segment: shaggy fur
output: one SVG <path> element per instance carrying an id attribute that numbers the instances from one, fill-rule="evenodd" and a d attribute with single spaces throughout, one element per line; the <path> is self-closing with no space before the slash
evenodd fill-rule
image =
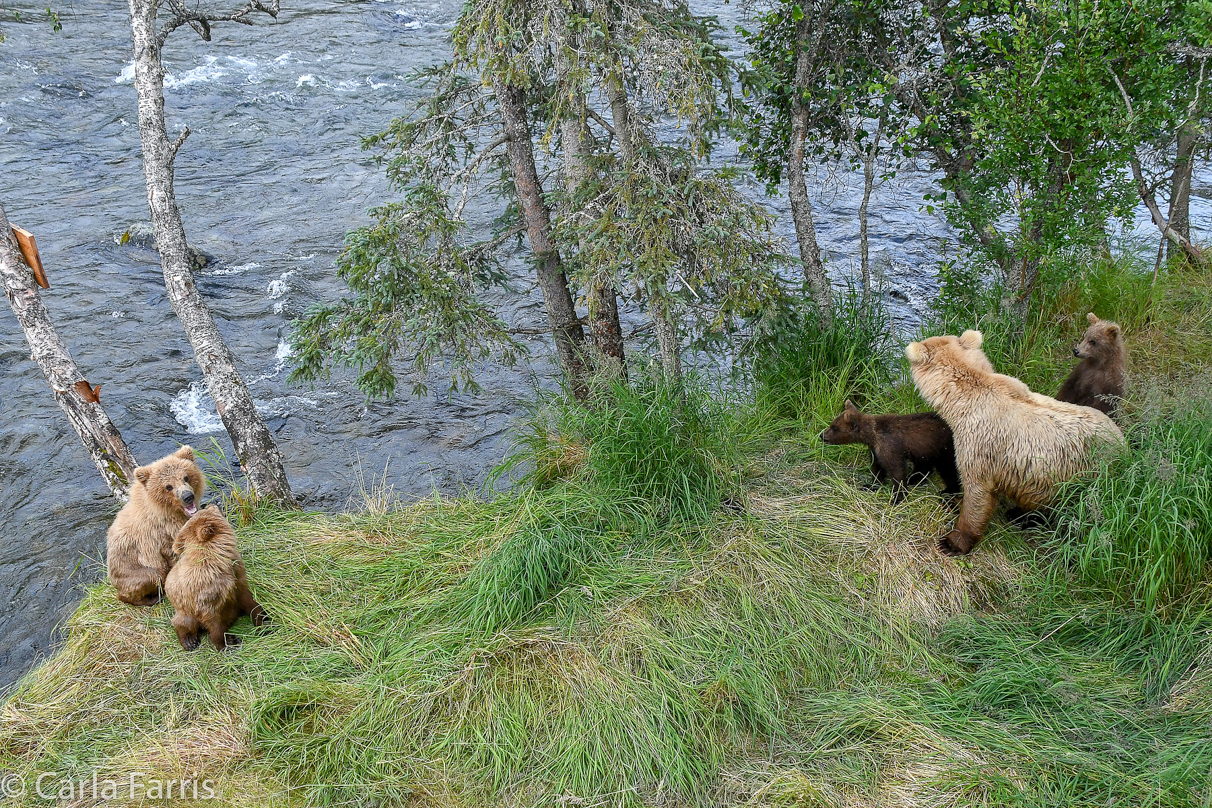
<path id="1" fill-rule="evenodd" d="M 128 503 L 120 510 L 107 535 L 107 567 L 109 579 L 115 588 L 119 599 L 133 605 L 153 605 L 161 599 L 164 580 L 172 565 L 172 543 L 180 528 L 197 509 L 205 489 L 205 478 L 195 462 L 192 447 L 184 446 L 176 452 L 149 465 L 137 468 Z"/>
<path id="2" fill-rule="evenodd" d="M 1095 408 L 1114 418 L 1118 404 L 1124 393 L 1126 374 L 1126 352 L 1120 327 L 1117 323 L 1100 319 L 1092 312 L 1086 315 L 1089 325 L 1083 338 L 1073 349 L 1073 354 L 1081 359 L 1071 372 L 1056 395 L 1056 400 Z"/>
<path id="3" fill-rule="evenodd" d="M 200 511 L 183 526 L 173 545 L 173 551 L 180 557 L 166 578 L 165 592 L 176 610 L 172 621 L 182 647 L 189 652 L 200 646 L 200 632 L 205 631 L 216 648 L 221 651 L 227 646 L 226 633 L 242 613 L 250 615 L 255 625 L 261 626 L 265 620 L 265 612 L 254 598 L 248 587 L 245 570 L 236 542 L 235 532 L 228 520 L 212 505 Z"/>
<path id="4" fill-rule="evenodd" d="M 1030 391 L 1019 379 L 992 372 L 989 361 L 980 348 L 984 337 L 978 331 L 967 331 L 961 336 L 940 336 L 908 344 L 906 351 L 916 388 L 947 422 L 954 434 L 956 461 L 964 490 L 961 513 L 954 529 L 940 541 L 940 549 L 947 554 L 965 554 L 979 541 L 1002 495 L 1028 511 L 1049 503 L 1058 484 L 1089 468 L 1093 446 L 1123 444 L 1123 435 L 1115 424 L 1101 411 L 1056 400 Z"/>
<path id="5" fill-rule="evenodd" d="M 869 447 L 872 458 L 872 472 L 880 483 L 890 478 L 895 484 L 894 500 L 898 502 L 904 498 L 907 483 L 925 481 L 932 471 L 938 471 L 945 484 L 944 493 L 960 494 L 960 479 L 956 468 L 952 431 L 936 413 L 918 413 L 906 415 L 868 415 L 863 413 L 848 399 L 843 411 L 819 437 L 823 442 L 833 445 L 860 443 Z M 907 470 L 912 463 L 912 476 Z"/>

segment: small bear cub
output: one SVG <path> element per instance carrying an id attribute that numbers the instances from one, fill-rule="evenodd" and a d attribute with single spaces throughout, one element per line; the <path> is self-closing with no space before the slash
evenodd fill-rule
<path id="1" fill-rule="evenodd" d="M 1073 369 L 1056 395 L 1057 400 L 1097 409 L 1112 417 L 1116 414 L 1117 405 L 1124 394 L 1126 373 L 1126 351 L 1121 335 L 1121 328 L 1117 323 L 1099 319 L 1093 312 L 1086 314 L 1089 325 L 1082 339 L 1073 349 L 1073 354 L 1082 360 Z"/>
<path id="2" fill-rule="evenodd" d="M 176 610 L 172 621 L 183 649 L 190 652 L 200 646 L 200 631 L 205 631 L 216 649 L 223 651 L 227 644 L 226 633 L 241 614 L 249 614 L 257 627 L 265 623 L 266 615 L 249 590 L 245 571 L 232 525 L 214 505 L 201 508 L 182 528 L 173 543 L 173 550 L 179 557 L 165 580 L 165 593 Z"/>
<path id="3" fill-rule="evenodd" d="M 952 431 L 944 420 L 935 413 L 918 413 L 906 415 L 868 415 L 861 412 L 851 401 L 847 400 L 843 411 L 819 437 L 823 442 L 833 445 L 861 443 L 869 447 L 872 458 L 871 471 L 880 483 L 890 478 L 896 485 L 893 501 L 900 502 L 906 493 L 906 484 L 925 481 L 932 471 L 937 471 L 944 480 L 944 494 L 958 494 L 962 491 L 956 466 Z M 913 470 L 911 475 L 907 468 L 911 462 Z"/>

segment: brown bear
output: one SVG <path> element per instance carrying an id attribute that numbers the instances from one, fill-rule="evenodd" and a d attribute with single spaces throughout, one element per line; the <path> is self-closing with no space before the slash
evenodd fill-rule
<path id="1" fill-rule="evenodd" d="M 198 509 L 205 487 L 204 475 L 194 461 L 194 454 L 191 446 L 184 446 L 175 452 L 149 465 L 136 468 L 128 502 L 119 512 L 107 534 L 107 568 L 109 577 L 121 601 L 134 605 L 153 605 L 161 599 L 164 579 L 172 565 L 172 544 L 180 528 Z"/>
<path id="2" fill-rule="evenodd" d="M 1095 408 L 1114 418 L 1118 404 L 1124 393 L 1126 374 L 1126 351 L 1121 336 L 1121 328 L 1117 323 L 1100 319 L 1092 312 L 1087 314 L 1088 326 L 1083 338 L 1073 350 L 1073 354 L 1082 360 L 1073 369 L 1056 395 L 1056 400 Z"/>
<path id="3" fill-rule="evenodd" d="M 237 545 L 233 527 L 213 504 L 201 510 L 182 527 L 173 544 L 173 550 L 179 557 L 166 579 L 164 590 L 175 611 L 172 621 L 183 649 L 191 652 L 200 646 L 200 631 L 206 631 L 215 647 L 222 652 L 227 644 L 226 633 L 242 613 L 250 615 L 258 627 L 266 621 L 265 612 L 254 598 L 247 584 L 246 573 Z"/>
<path id="4" fill-rule="evenodd" d="M 869 415 L 863 413 L 848 399 L 842 412 L 820 436 L 821 441 L 833 445 L 862 443 L 870 449 L 872 460 L 872 472 L 880 483 L 889 478 L 895 483 L 894 501 L 899 502 L 905 497 L 907 483 L 924 481 L 932 471 L 937 471 L 945 482 L 944 494 L 960 494 L 960 481 L 956 467 L 952 432 L 943 419 L 934 413 L 918 413 L 906 415 Z M 912 476 L 907 471 L 911 462 L 913 470 Z"/>
<path id="5" fill-rule="evenodd" d="M 939 542 L 942 552 L 953 555 L 968 553 L 981 537 L 1002 495 L 1027 511 L 1049 503 L 1059 484 L 1088 469 L 1095 445 L 1123 445 L 1123 434 L 1105 413 L 1091 408 L 1067 403 L 1032 392 L 1018 379 L 993 372 L 989 361 L 980 348 L 984 337 L 978 331 L 967 331 L 961 336 L 939 336 L 908 344 L 906 351 L 915 385 L 924 398 L 936 409 L 953 430 L 957 464 L 963 487 L 962 509 L 954 529 Z"/>

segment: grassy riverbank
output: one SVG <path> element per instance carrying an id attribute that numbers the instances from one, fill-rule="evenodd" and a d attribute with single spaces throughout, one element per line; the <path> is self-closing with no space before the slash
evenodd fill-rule
<path id="1" fill-rule="evenodd" d="M 1001 352 L 997 323 L 982 323 L 994 363 L 1042 390 L 1056 389 L 1086 310 L 1124 324 L 1134 373 L 1128 432 L 1141 462 L 1123 458 L 1047 526 L 1023 530 L 999 519 L 974 554 L 958 561 L 941 557 L 933 546 L 955 514 L 929 485 L 893 506 L 889 489 L 868 490 L 863 453 L 822 447 L 814 436 L 848 395 L 888 409 L 918 407 L 896 364 L 886 365 L 854 334 L 835 352 L 766 354 L 754 403 L 675 395 L 643 383 L 598 412 L 552 410 L 533 419 L 522 448 L 537 470 L 509 493 L 492 499 L 433 499 L 398 508 L 384 491 L 370 491 L 358 512 L 339 515 L 254 512 L 239 532 L 254 589 L 275 620 L 264 630 L 237 624 L 245 643 L 230 653 L 182 653 L 169 624 L 170 608 L 134 609 L 119 604 L 104 583 L 86 594 L 60 651 L 22 681 L 0 710 L 0 768 L 15 773 L 29 790 L 8 805 L 38 805 L 37 776 L 211 778 L 222 805 L 379 805 L 1206 806 L 1212 798 L 1212 596 L 1208 582 L 1211 528 L 1197 521 L 1205 492 L 1189 476 L 1211 470 L 1207 368 L 1212 366 L 1212 278 L 1203 272 L 1166 275 L 1155 290 L 1124 267 L 1109 266 L 1049 297 L 1018 350 Z M 1147 520 L 1114 504 L 1129 495 L 1150 510 Z"/>

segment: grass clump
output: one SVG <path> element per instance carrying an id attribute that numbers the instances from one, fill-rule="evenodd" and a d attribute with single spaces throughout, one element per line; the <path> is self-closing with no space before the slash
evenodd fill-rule
<path id="1" fill-rule="evenodd" d="M 1153 402 L 1136 415 L 1127 432 L 1128 448 L 1105 460 L 1093 478 L 1074 481 L 1063 488 L 1059 506 L 1059 527 L 1053 544 L 1062 563 L 1085 584 L 1101 588 L 1148 611 L 1163 608 L 1185 596 L 1201 592 L 1206 599 L 1208 582 L 1212 575 L 1212 398 L 1207 390 L 1182 402 Z"/>
<path id="2" fill-rule="evenodd" d="M 713 397 L 701 381 L 692 376 L 676 384 L 640 370 L 630 383 L 619 379 L 602 380 L 586 407 L 560 400 L 532 416 L 524 427 L 518 449 L 498 473 L 511 471 L 532 462 L 534 468 L 523 479 L 541 488 L 561 478 L 577 479 L 603 497 L 645 502 L 647 509 L 660 518 L 690 519 L 707 517 L 721 500 L 737 489 L 737 441 L 731 428 L 734 418 L 723 402 Z"/>
<path id="3" fill-rule="evenodd" d="M 840 410 L 848 397 L 861 406 L 868 401 L 882 399 L 894 378 L 892 332 L 886 312 L 874 302 L 864 305 L 853 290 L 838 298 L 832 322 L 824 323 L 810 303 L 805 302 L 794 308 L 755 343 L 751 359 L 756 409 L 759 418 L 826 425 Z"/>

